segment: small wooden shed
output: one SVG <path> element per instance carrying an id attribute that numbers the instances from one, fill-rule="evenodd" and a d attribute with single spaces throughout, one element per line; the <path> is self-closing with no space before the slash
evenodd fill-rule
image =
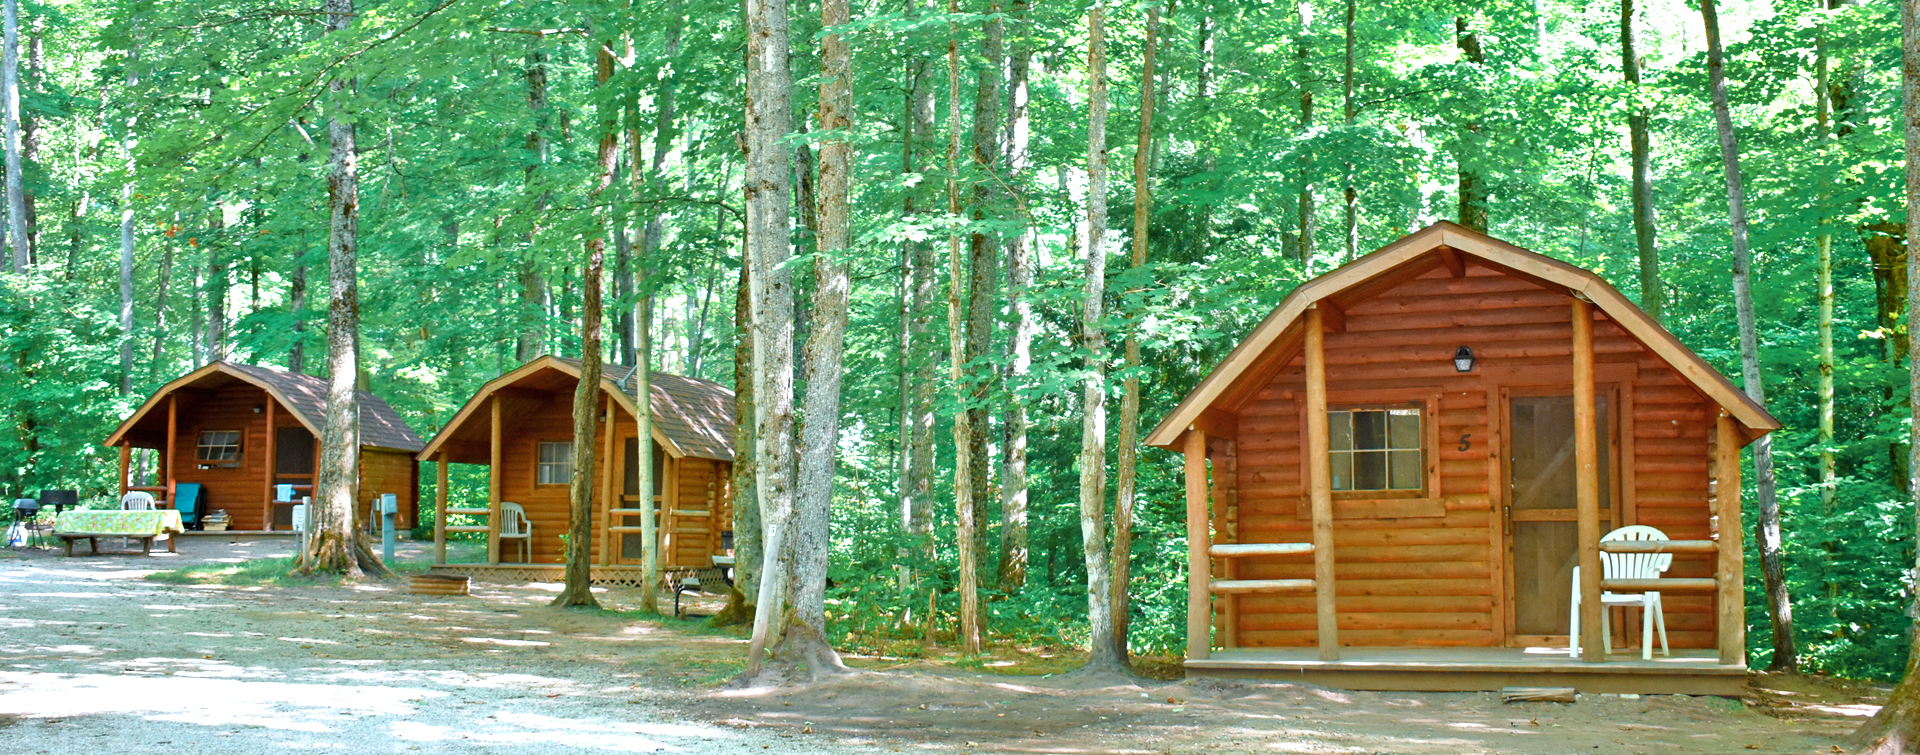
<path id="1" fill-rule="evenodd" d="M 229 529 L 242 531 L 291 530 L 292 503 L 276 503 L 274 485 L 293 485 L 296 499 L 311 496 L 326 408 L 327 384 L 323 378 L 260 366 L 218 361 L 181 376 L 161 387 L 107 438 L 104 445 L 120 449 L 121 492 L 146 491 L 169 503 L 179 483 L 202 484 L 208 510 L 224 510 L 230 515 Z M 396 526 L 411 529 L 417 517 L 418 470 L 413 455 L 423 447 L 420 439 L 385 401 L 365 391 L 359 392 L 361 455 L 357 521 L 370 522 L 371 503 L 381 494 L 395 494 L 400 502 Z M 133 486 L 129 466 L 135 448 L 159 450 L 158 485 Z"/>
<path id="2" fill-rule="evenodd" d="M 570 514 L 569 483 L 572 477 L 572 402 L 582 369 L 576 360 L 544 355 L 485 384 L 416 457 L 437 463 L 439 479 L 436 525 L 436 572 L 503 579 L 558 579 L 563 567 Z M 706 568 L 730 547 L 733 392 L 717 383 L 655 371 L 651 376 L 653 492 L 663 568 Z M 637 584 L 642 555 L 637 393 L 633 367 L 608 365 L 602 375 L 603 430 L 598 457 L 592 551 L 594 580 L 605 583 Z M 448 501 L 448 463 L 488 465 L 490 482 L 486 501 L 473 506 Z M 485 564 L 447 564 L 446 535 L 459 532 L 486 532 L 488 545 Z M 532 526 L 529 546 L 500 538 L 502 503 L 519 503 Z M 449 524 L 448 514 L 484 518 L 481 524 Z"/>
<path id="3" fill-rule="evenodd" d="M 1740 449 L 1780 424 L 1596 274 L 1443 221 L 1297 287 L 1148 435 L 1147 443 L 1184 454 L 1190 555 L 1188 670 L 1198 675 L 1276 676 L 1365 689 L 1492 689 L 1513 684 L 1572 686 L 1591 692 L 1735 693 L 1744 682 L 1745 640 L 1740 517 Z M 1567 654 L 1573 590 L 1581 593 L 1582 647 L 1601 647 L 1600 592 L 1645 587 L 1602 581 L 1600 552 L 1654 547 L 1675 555 L 1659 584 L 1673 656 Z M 1651 525 L 1672 539 L 1666 546 L 1600 543 L 1603 532 L 1627 524 Z M 1639 623 L 1615 619 L 1615 649 L 1637 644 Z"/>

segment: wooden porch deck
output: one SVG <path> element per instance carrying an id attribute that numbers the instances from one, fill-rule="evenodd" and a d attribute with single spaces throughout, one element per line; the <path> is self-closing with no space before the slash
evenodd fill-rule
<path id="1" fill-rule="evenodd" d="M 531 582 L 564 582 L 565 564 L 440 564 L 430 568 L 428 573 L 433 575 L 464 576 L 486 581 L 508 583 Z M 598 585 L 639 586 L 645 581 L 644 567 L 637 565 L 591 565 L 591 583 Z"/>
<path id="2" fill-rule="evenodd" d="M 1569 658 L 1565 648 L 1388 648 L 1344 647 L 1339 660 L 1319 661 L 1317 648 L 1216 649 L 1209 658 L 1184 661 L 1190 676 L 1298 681 L 1329 687 L 1359 690 L 1430 691 L 1487 691 L 1509 686 L 1572 687 L 1583 693 L 1673 694 L 1739 696 L 1747 686 L 1746 666 L 1721 664 L 1715 651 L 1676 649 L 1671 657 L 1655 654 L 1651 661 L 1641 660 L 1637 650 L 1617 652 L 1602 664 Z"/>

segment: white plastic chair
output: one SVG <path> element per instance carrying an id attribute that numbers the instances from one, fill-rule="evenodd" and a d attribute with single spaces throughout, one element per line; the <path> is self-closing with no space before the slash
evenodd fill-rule
<path id="1" fill-rule="evenodd" d="M 518 563 L 531 563 L 532 543 L 531 524 L 522 506 L 513 502 L 501 502 L 502 518 L 499 530 L 499 540 L 517 540 L 523 557 Z"/>
<path id="2" fill-rule="evenodd" d="M 121 510 L 155 510 L 155 499 L 152 494 L 144 491 L 134 491 L 124 495 L 121 500 Z"/>
<path id="3" fill-rule="evenodd" d="M 1611 655 L 1610 607 L 1637 607 L 1641 608 L 1643 629 L 1641 643 L 1643 660 L 1651 660 L 1653 634 L 1657 626 L 1662 655 L 1670 656 L 1660 593 L 1655 590 L 1639 593 L 1623 593 L 1603 592 L 1601 596 L 1603 648 L 1606 654 Z M 1656 579 L 1670 567 L 1673 557 L 1671 553 L 1610 553 L 1602 551 L 1600 555 L 1604 579 Z M 1571 657 L 1580 658 L 1580 610 L 1581 604 L 1580 569 L 1577 565 L 1573 571 L 1569 647 Z M 1661 530 L 1643 525 L 1631 525 L 1611 531 L 1601 537 L 1601 541 L 1664 541 L 1669 539 Z"/>

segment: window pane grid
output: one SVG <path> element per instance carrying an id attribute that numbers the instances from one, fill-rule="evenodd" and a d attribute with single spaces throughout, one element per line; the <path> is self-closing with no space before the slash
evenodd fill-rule
<path id="1" fill-rule="evenodd" d="M 557 485 L 570 483 L 572 476 L 572 442 L 541 442 L 538 449 L 537 485 Z"/>
<path id="2" fill-rule="evenodd" d="M 1329 445 L 1332 489 L 1346 491 L 1387 490 L 1418 490 L 1422 488 L 1424 473 L 1421 424 L 1423 412 L 1418 408 L 1340 410 L 1329 412 Z"/>
<path id="3" fill-rule="evenodd" d="M 203 431 L 200 435 L 196 456 L 199 461 L 212 462 L 223 462 L 238 461 L 240 457 L 241 431 Z"/>

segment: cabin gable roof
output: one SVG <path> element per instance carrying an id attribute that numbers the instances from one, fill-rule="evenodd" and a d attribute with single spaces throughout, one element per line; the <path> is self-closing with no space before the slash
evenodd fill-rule
<path id="1" fill-rule="evenodd" d="M 323 378 L 266 367 L 216 361 L 169 382 L 156 391 L 108 437 L 104 445 L 119 446 L 137 425 L 168 396 L 176 391 L 210 382 L 224 383 L 238 381 L 263 389 L 316 438 L 321 436 L 325 421 L 327 383 Z M 358 391 L 361 446 L 414 453 L 425 445 L 392 407 L 379 397 L 366 391 Z"/>
<path id="2" fill-rule="evenodd" d="M 1663 359 L 1693 387 L 1729 413 L 1742 427 L 1747 442 L 1781 426 L 1770 414 L 1594 272 L 1517 247 L 1443 220 L 1294 288 L 1145 438 L 1148 445 L 1172 449 L 1190 426 L 1207 426 L 1221 417 L 1217 405 L 1254 390 L 1298 354 L 1304 337 L 1301 327 L 1307 310 L 1318 307 L 1338 318 L 1346 307 L 1365 300 L 1443 266 L 1459 277 L 1467 264 L 1479 265 L 1590 301 L 1638 342 Z"/>

